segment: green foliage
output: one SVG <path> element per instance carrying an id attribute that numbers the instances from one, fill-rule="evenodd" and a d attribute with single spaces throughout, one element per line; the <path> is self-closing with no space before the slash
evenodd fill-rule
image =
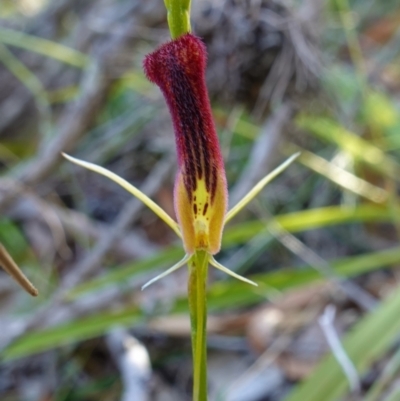
<path id="1" fill-rule="evenodd" d="M 297 268 L 289 267 L 268 273 L 260 274 L 250 277 L 259 284 L 258 288 L 250 287 L 246 284 L 235 280 L 221 281 L 214 283 L 208 291 L 208 301 L 210 312 L 221 312 L 239 307 L 254 305 L 262 301 L 266 298 L 272 298 L 278 293 L 308 285 L 318 280 L 327 280 L 316 269 L 306 266 L 301 266 Z M 60 326 L 27 334 L 11 345 L 4 351 L 3 356 L 7 359 L 27 356 L 67 344 L 73 343 L 103 334 L 114 325 L 132 325 L 136 322 L 145 322 L 148 316 L 133 306 L 117 312 L 104 312 Z M 88 291 L 100 291 L 105 288 L 117 285 L 124 291 L 124 283 L 128 279 L 140 278 L 144 271 L 151 273 L 156 269 L 169 265 L 180 256 L 181 250 L 171 249 L 160 253 L 157 257 L 134 263 L 125 268 L 120 268 L 109 273 L 100 279 L 94 279 L 86 285 L 82 285 L 77 288 L 71 294 L 74 298 L 86 295 Z M 400 260 L 400 248 L 377 252 L 331 261 L 330 264 L 337 277 L 355 277 L 368 272 L 394 265 Z M 187 299 L 183 298 L 178 300 L 171 309 L 170 313 L 188 313 Z"/>
<path id="2" fill-rule="evenodd" d="M 139 314 L 137 308 L 133 307 L 116 312 L 103 312 L 86 318 L 73 321 L 71 323 L 60 325 L 48 330 L 28 334 L 15 342 L 2 353 L 3 360 L 30 355 L 32 353 L 42 352 L 62 345 L 84 340 L 99 335 L 117 324 L 125 326 L 134 324 L 139 318 Z"/>
<path id="3" fill-rule="evenodd" d="M 17 31 L 1 27 L 0 30 L 0 42 L 6 44 L 18 47 L 44 55 L 44 56 L 52 58 L 66 64 L 76 67 L 81 68 L 87 65 L 89 58 L 80 52 L 71 48 L 52 41 L 30 35 Z"/>
<path id="4" fill-rule="evenodd" d="M 343 343 L 345 350 L 360 374 L 365 373 L 376 359 L 387 352 L 400 332 L 400 321 L 398 318 L 400 311 L 400 292 L 395 290 L 392 295 L 381 304 L 377 310 L 368 315 L 355 325 L 351 332 L 345 336 Z M 340 399 L 348 389 L 348 383 L 342 369 L 335 358 L 331 354 L 321 362 L 315 369 L 314 373 L 288 396 L 284 401 L 302 401 L 306 399 L 309 401 L 334 401 Z"/>
<path id="5" fill-rule="evenodd" d="M 13 256 L 17 260 L 23 260 L 24 257 L 26 257 L 26 253 L 29 248 L 27 242 L 18 226 L 15 223 L 8 219 L 0 219 L 0 241 L 5 247 Z"/>
<path id="6" fill-rule="evenodd" d="M 395 159 L 388 155 L 383 151 L 366 140 L 347 130 L 343 126 L 331 119 L 315 116 L 300 115 L 297 119 L 297 122 L 300 127 L 308 130 L 315 135 L 323 139 L 331 142 L 337 145 L 342 149 L 346 151 L 356 160 L 366 164 L 378 172 L 396 180 L 400 180 L 400 165 Z"/>

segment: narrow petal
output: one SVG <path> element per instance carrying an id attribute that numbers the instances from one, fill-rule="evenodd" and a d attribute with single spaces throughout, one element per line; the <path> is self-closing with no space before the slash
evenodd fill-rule
<path id="1" fill-rule="evenodd" d="M 218 262 L 210 255 L 209 257 L 209 261 L 211 265 L 231 276 L 241 281 L 245 282 L 254 286 L 258 286 L 258 284 L 235 273 Z"/>
<path id="2" fill-rule="evenodd" d="M 146 288 L 155 282 L 164 277 L 177 270 L 188 262 L 192 256 L 193 255 L 186 254 L 183 259 L 173 266 L 161 274 L 152 279 L 142 286 L 142 290 Z"/>
<path id="3" fill-rule="evenodd" d="M 300 155 L 300 151 L 290 157 L 283 163 L 257 183 L 250 191 L 250 192 L 241 199 L 226 215 L 224 223 L 226 224 L 228 222 L 249 203 L 253 200 L 264 187 L 282 172 Z"/>
<path id="4" fill-rule="evenodd" d="M 85 168 L 98 173 L 110 179 L 125 189 L 141 201 L 159 217 L 168 225 L 175 231 L 179 238 L 181 238 L 181 233 L 178 224 L 160 207 L 153 201 L 148 197 L 141 191 L 121 177 L 114 173 L 100 166 L 87 162 L 77 159 L 66 154 L 62 153 L 63 156 L 70 161 Z"/>

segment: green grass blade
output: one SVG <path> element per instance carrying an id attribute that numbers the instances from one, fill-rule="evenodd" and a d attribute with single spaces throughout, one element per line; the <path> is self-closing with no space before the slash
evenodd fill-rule
<path id="1" fill-rule="evenodd" d="M 355 207 L 334 206 L 289 213 L 275 217 L 276 222 L 286 230 L 292 233 L 336 225 L 362 222 L 367 223 L 380 221 L 385 222 L 391 221 L 391 213 L 386 209 L 378 206 L 363 205 Z M 262 221 L 257 220 L 233 226 L 226 229 L 222 241 L 223 247 L 246 242 L 261 231 L 266 229 L 265 225 Z"/>
<path id="2" fill-rule="evenodd" d="M 110 271 L 97 278 L 91 280 L 78 286 L 71 290 L 68 299 L 73 299 L 89 292 L 95 291 L 110 285 L 124 283 L 127 279 L 131 278 L 135 275 L 146 273 L 165 267 L 169 267 L 173 263 L 183 258 L 183 250 L 179 247 L 172 247 L 164 251 L 159 252 L 156 256 L 152 257 L 132 263 L 128 263 Z"/>
<path id="3" fill-rule="evenodd" d="M 248 277 L 260 285 L 258 288 L 248 286 L 244 283 L 233 281 L 219 281 L 213 284 L 210 288 L 208 298 L 209 311 L 217 311 L 255 304 L 265 299 L 275 297 L 277 293 L 307 285 L 315 282 L 319 280 L 323 282 L 327 278 L 321 275 L 318 271 L 313 268 L 305 266 L 301 266 L 297 268 L 283 268 L 273 272 L 255 275 Z M 338 277 L 349 278 L 375 270 L 387 267 L 400 262 L 400 246 L 392 249 L 355 256 L 331 261 L 330 264 L 334 272 Z"/>
<path id="4" fill-rule="evenodd" d="M 315 269 L 304 267 L 294 268 L 284 268 L 274 272 L 252 276 L 251 278 L 259 284 L 258 289 L 235 280 L 221 281 L 214 283 L 208 291 L 208 305 L 210 310 L 218 311 L 256 304 L 270 297 L 274 296 L 279 292 L 309 284 L 318 280 L 326 280 Z M 134 308 L 128 308 L 117 313 L 105 312 L 56 327 L 50 328 L 27 334 L 11 345 L 3 352 L 3 356 L 8 359 L 26 356 L 84 339 L 101 335 L 114 325 L 132 325 L 145 318 Z M 400 259 L 400 247 L 391 249 L 332 261 L 331 265 L 337 275 L 344 277 L 351 277 L 398 263 Z M 171 313 L 188 313 L 188 307 L 186 297 L 177 301 Z M 144 269 L 144 264 L 140 267 Z"/>
<path id="5" fill-rule="evenodd" d="M 303 114 L 298 117 L 296 121 L 300 127 L 308 130 L 317 136 L 332 143 L 334 143 L 344 150 L 350 153 L 354 158 L 367 164 L 377 171 L 386 175 L 398 181 L 400 178 L 400 165 L 397 161 L 377 147 L 360 137 L 346 129 L 334 121 L 326 118 L 314 116 L 308 116 Z"/>
<path id="6" fill-rule="evenodd" d="M 0 43 L 2 43 L 14 46 L 38 53 L 66 64 L 79 68 L 83 68 L 87 65 L 89 58 L 81 52 L 49 40 L 27 34 L 7 28 L 0 28 Z"/>
<path id="7" fill-rule="evenodd" d="M 371 366 L 374 361 L 387 351 L 397 337 L 400 331 L 400 290 L 396 289 L 392 295 L 382 302 L 379 308 L 361 320 L 345 337 L 343 341 L 344 348 L 360 374 L 364 374 Z M 316 367 L 312 376 L 295 388 L 285 401 L 338 401 L 348 390 L 348 382 L 342 370 L 333 356 L 329 355 Z"/>
<path id="8" fill-rule="evenodd" d="M 98 314 L 73 321 L 72 322 L 36 332 L 32 332 L 17 340 L 2 352 L 1 359 L 6 360 L 13 359 L 41 352 L 70 343 L 95 337 L 105 332 L 115 325 L 121 325 L 126 326 L 135 324 L 141 316 L 137 309 L 131 307 L 118 312 L 102 312 Z"/>
<path id="9" fill-rule="evenodd" d="M 8 50 L 8 48 L 0 43 L 0 62 L 30 91 L 34 98 L 38 109 L 42 117 L 40 123 L 42 127 L 42 133 L 44 137 L 50 135 L 51 129 L 51 118 L 52 118 L 50 106 L 46 91 L 42 84 L 35 74 L 28 69 L 18 58 L 14 56 L 12 52 Z"/>
<path id="10" fill-rule="evenodd" d="M 390 221 L 390 213 L 383 208 L 372 206 L 360 206 L 356 208 L 350 208 L 334 206 L 330 207 L 292 213 L 276 216 L 276 221 L 286 230 L 290 232 L 297 232 L 339 224 L 346 224 L 360 222 Z M 153 257 L 120 266 L 86 283 L 81 284 L 71 291 L 68 298 L 72 299 L 85 293 L 96 291 L 109 285 L 122 283 L 134 275 L 153 271 L 167 266 L 183 257 L 183 253 L 181 247 L 171 247 Z M 261 221 L 257 220 L 256 221 L 248 222 L 229 227 L 226 230 L 223 237 L 223 246 L 227 247 L 247 242 L 267 227 Z"/>

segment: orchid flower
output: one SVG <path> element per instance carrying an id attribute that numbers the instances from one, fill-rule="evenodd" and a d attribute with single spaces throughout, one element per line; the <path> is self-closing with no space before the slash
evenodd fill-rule
<path id="1" fill-rule="evenodd" d="M 138 189 L 119 176 L 100 166 L 80 160 L 64 154 L 67 159 L 74 163 L 105 176 L 117 183 L 139 199 L 167 224 L 183 242 L 185 256 L 173 266 L 143 285 L 143 289 L 187 264 L 189 268 L 188 298 L 191 320 L 194 367 L 193 382 L 193 401 L 207 401 L 206 348 L 206 291 L 207 273 L 209 264 L 235 278 L 250 284 L 257 286 L 254 282 L 237 274 L 218 262 L 214 257 L 220 250 L 224 226 L 239 212 L 274 178 L 292 163 L 299 154 L 294 155 L 255 185 L 246 196 L 227 212 L 228 199 L 227 184 L 224 166 L 205 82 L 206 50 L 202 41 L 190 33 L 189 10 L 190 0 L 164 0 L 168 10 L 168 20 L 173 40 L 164 44 L 144 59 L 144 68 L 147 78 L 161 89 L 172 117 L 178 161 L 178 170 L 175 181 L 174 194 L 174 202 L 177 221 L 173 219 L 158 205 Z"/>
<path id="2" fill-rule="evenodd" d="M 233 272 L 215 260 L 214 255 L 220 251 L 223 227 L 256 196 L 268 183 L 293 162 L 297 155 L 291 157 L 275 170 L 264 178 L 235 206 L 227 212 L 228 195 L 226 178 L 223 160 L 213 119 L 205 81 L 206 53 L 205 47 L 201 40 L 189 33 L 163 45 L 157 50 L 146 57 L 144 61 L 144 70 L 149 80 L 159 86 L 165 98 L 171 114 L 175 133 L 175 138 L 178 160 L 178 171 L 175 182 L 174 195 L 175 210 L 178 222 L 174 221 L 168 214 L 142 192 L 122 178 L 100 166 L 77 159 L 65 154 L 64 157 L 76 164 L 105 176 L 117 183 L 139 199 L 163 220 L 182 240 L 186 253 L 182 260 L 158 276 L 143 285 L 143 289 L 178 269 L 192 260 L 198 252 L 204 252 L 207 262 L 237 279 L 256 286 L 256 283 Z"/>

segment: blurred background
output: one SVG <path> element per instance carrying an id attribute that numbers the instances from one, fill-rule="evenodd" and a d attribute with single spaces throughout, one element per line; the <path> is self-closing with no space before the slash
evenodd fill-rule
<path id="1" fill-rule="evenodd" d="M 294 152 L 301 151 L 301 156 L 226 227 L 219 261 L 231 269 L 260 283 L 257 289 L 209 269 L 209 389 L 211 401 L 271 401 L 400 400 L 400 201 L 400 8 L 397 0 L 192 0 L 193 31 L 204 39 L 209 52 L 207 80 L 227 171 L 231 204 L 237 202 L 256 182 Z M 185 401 L 191 399 L 191 349 L 186 297 L 187 270 L 183 268 L 141 292 L 141 285 L 182 258 L 183 248 L 171 230 L 141 203 L 107 179 L 69 163 L 59 155 L 63 151 L 108 168 L 130 181 L 174 216 L 172 193 L 176 166 L 173 131 L 167 109 L 159 90 L 145 79 L 141 66 L 144 56 L 169 38 L 163 0 L 0 0 L 0 240 L 41 293 L 34 300 L 1 270 L 0 275 L 0 397 L 2 401 L 87 401 L 128 400 Z"/>

